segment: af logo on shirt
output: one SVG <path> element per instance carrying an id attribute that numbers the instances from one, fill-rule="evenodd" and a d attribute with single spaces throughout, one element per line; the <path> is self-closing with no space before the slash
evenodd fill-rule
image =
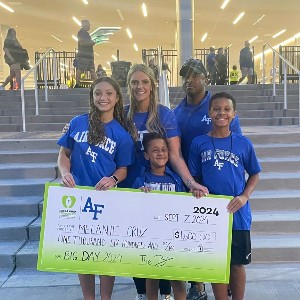
<path id="1" fill-rule="evenodd" d="M 206 116 L 205 114 L 201 121 L 204 122 L 208 123 L 207 124 L 208 126 L 211 122 L 211 118 Z"/>

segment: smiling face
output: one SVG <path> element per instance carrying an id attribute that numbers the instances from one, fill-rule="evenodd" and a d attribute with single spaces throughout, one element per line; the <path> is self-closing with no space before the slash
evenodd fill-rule
<path id="1" fill-rule="evenodd" d="M 217 98 L 212 101 L 211 106 L 209 111 L 209 115 L 211 118 L 213 126 L 219 128 L 223 128 L 228 127 L 229 129 L 229 126 L 236 114 L 232 100 L 223 97 L 221 98 Z"/>
<path id="2" fill-rule="evenodd" d="M 114 109 L 115 105 L 119 99 L 119 98 L 116 91 L 110 83 L 103 81 L 96 84 L 93 90 L 93 102 L 97 109 L 103 113 L 111 114 L 113 116 Z"/>
<path id="3" fill-rule="evenodd" d="M 168 147 L 165 140 L 163 139 L 154 139 L 150 141 L 147 148 L 147 150 L 144 154 L 145 158 L 150 161 L 152 170 L 154 168 L 160 168 L 164 167 L 167 163 L 168 159 Z"/>
<path id="4" fill-rule="evenodd" d="M 130 85 L 131 93 L 134 99 L 140 104 L 143 102 L 149 104 L 150 100 L 151 86 L 151 81 L 149 76 L 143 72 L 141 71 L 136 71 L 131 75 L 130 80 Z"/>

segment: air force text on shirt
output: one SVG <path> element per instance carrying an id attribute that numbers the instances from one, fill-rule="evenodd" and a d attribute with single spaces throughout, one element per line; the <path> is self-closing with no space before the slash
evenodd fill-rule
<path id="1" fill-rule="evenodd" d="M 95 146 L 97 146 L 105 151 L 106 151 L 111 154 L 113 154 L 115 150 L 116 146 L 116 142 L 111 139 L 107 137 L 106 138 L 104 143 L 100 143 Z M 74 140 L 79 143 L 86 142 L 87 142 L 87 137 L 88 131 L 83 131 L 85 132 L 79 132 L 74 136 Z M 89 149 L 86 154 L 90 154 L 92 152 L 89 146 Z"/>
<path id="2" fill-rule="evenodd" d="M 226 150 L 224 150 L 216 149 L 215 153 L 213 158 L 216 162 L 220 160 L 223 161 L 227 161 L 234 165 L 236 167 L 238 167 L 239 157 L 237 156 L 233 153 Z M 209 151 L 204 151 L 201 153 L 202 163 L 208 161 L 212 160 L 212 150 L 207 150 Z M 219 165 L 218 166 L 219 168 Z"/>

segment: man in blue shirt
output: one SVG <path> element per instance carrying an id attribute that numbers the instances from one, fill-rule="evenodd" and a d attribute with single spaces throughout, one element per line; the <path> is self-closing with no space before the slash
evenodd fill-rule
<path id="1" fill-rule="evenodd" d="M 185 91 L 186 95 L 174 110 L 174 112 L 178 122 L 181 135 L 181 148 L 183 157 L 187 164 L 191 143 L 195 137 L 208 133 L 212 128 L 211 119 L 208 113 L 209 103 L 211 96 L 211 92 L 206 91 L 207 77 L 207 73 L 202 61 L 195 59 L 190 59 L 185 62 L 180 71 L 180 74 L 183 78 L 183 90 Z M 236 116 L 230 125 L 231 131 L 241 134 L 242 133 L 238 117 Z"/>

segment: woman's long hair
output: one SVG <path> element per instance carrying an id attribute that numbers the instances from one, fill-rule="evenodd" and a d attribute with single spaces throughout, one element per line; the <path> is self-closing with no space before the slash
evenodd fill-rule
<path id="1" fill-rule="evenodd" d="M 130 69 L 128 73 L 127 79 L 128 89 L 128 93 L 130 101 L 130 105 L 128 113 L 126 118 L 128 130 L 134 140 L 138 140 L 138 133 L 137 129 L 134 124 L 133 119 L 134 115 L 137 110 L 137 102 L 132 93 L 130 83 L 131 77 L 135 72 L 140 71 L 144 73 L 149 76 L 151 84 L 150 99 L 148 110 L 149 115 L 146 123 L 146 127 L 149 132 L 156 132 L 164 134 L 165 132 L 160 122 L 158 112 L 158 94 L 155 76 L 153 70 L 148 66 L 144 64 L 134 64 Z"/>
<path id="2" fill-rule="evenodd" d="M 96 85 L 101 82 L 106 82 L 112 85 L 112 86 L 116 92 L 118 99 L 114 107 L 113 117 L 127 130 L 123 107 L 123 102 L 121 90 L 119 85 L 113 78 L 105 76 L 95 80 L 92 84 L 90 88 L 90 101 L 89 122 L 88 143 L 96 145 L 100 143 L 104 143 L 106 140 L 105 123 L 101 122 L 101 118 L 102 113 L 94 104 L 94 98 L 93 93 Z"/>

